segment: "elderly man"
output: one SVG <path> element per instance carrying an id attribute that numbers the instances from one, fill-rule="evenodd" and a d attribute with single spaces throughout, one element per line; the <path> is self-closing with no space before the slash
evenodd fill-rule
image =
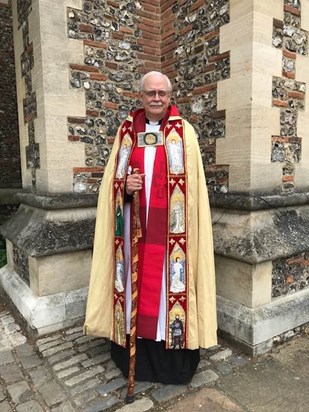
<path id="1" fill-rule="evenodd" d="M 189 383 L 196 370 L 199 360 L 199 347 L 206 348 L 216 344 L 216 317 L 214 265 L 211 221 L 206 183 L 198 144 L 194 128 L 180 116 L 176 107 L 170 105 L 172 86 L 170 80 L 160 72 L 152 71 L 143 76 L 140 85 L 140 96 L 144 107 L 130 114 L 119 128 L 104 176 L 99 196 L 92 267 L 85 325 L 85 334 L 107 337 L 112 341 L 111 356 L 124 375 L 128 377 L 129 359 L 129 342 L 131 311 L 136 311 L 136 364 L 135 371 L 137 380 L 175 384 Z M 138 193 L 141 236 L 138 242 L 138 302 L 132 306 L 131 289 L 133 264 L 132 253 L 132 226 L 134 218 L 132 198 Z M 175 273 L 175 262 L 181 263 L 183 287 L 176 289 L 171 287 Z M 181 326 L 181 337 L 175 346 L 175 318 Z"/>

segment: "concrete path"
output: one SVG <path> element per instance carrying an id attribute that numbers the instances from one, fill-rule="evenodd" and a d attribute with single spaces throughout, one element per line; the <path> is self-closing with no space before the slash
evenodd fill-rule
<path id="1" fill-rule="evenodd" d="M 110 344 L 105 340 L 83 336 L 81 324 L 44 337 L 34 338 L 27 335 L 22 321 L 9 302 L 0 294 L 0 412 L 39 412 L 43 411 L 64 412 L 89 412 L 110 411 L 125 412 L 164 411 L 175 412 L 184 411 L 195 412 L 199 411 L 220 412 L 309 412 L 309 349 L 308 328 L 297 334 L 289 341 L 279 346 L 270 353 L 253 359 L 231 347 L 225 341 L 220 341 L 220 345 L 212 350 L 202 351 L 202 357 L 199 368 L 190 385 L 182 386 L 138 383 L 136 389 L 136 401 L 130 405 L 125 405 L 123 401 L 126 391 L 126 382 L 110 358 L 109 351 Z"/>

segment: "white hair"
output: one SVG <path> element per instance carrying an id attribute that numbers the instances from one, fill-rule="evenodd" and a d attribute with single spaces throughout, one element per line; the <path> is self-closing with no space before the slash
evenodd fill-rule
<path id="1" fill-rule="evenodd" d="M 168 77 L 162 73 L 158 71 L 151 71 L 142 76 L 142 77 L 140 81 L 139 90 L 140 92 L 143 91 L 144 87 L 145 80 L 149 77 L 157 75 L 161 75 L 162 77 L 166 79 L 168 86 L 168 91 L 171 92 L 172 92 L 172 84 Z"/>

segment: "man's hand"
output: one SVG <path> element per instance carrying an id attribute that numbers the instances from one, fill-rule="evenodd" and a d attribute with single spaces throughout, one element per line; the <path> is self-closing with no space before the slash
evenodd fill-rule
<path id="1" fill-rule="evenodd" d="M 127 175 L 126 184 L 126 192 L 128 195 L 132 195 L 135 191 L 139 191 L 142 189 L 143 185 L 143 178 L 145 175 L 146 174 L 142 174 L 132 173 L 134 174 Z"/>

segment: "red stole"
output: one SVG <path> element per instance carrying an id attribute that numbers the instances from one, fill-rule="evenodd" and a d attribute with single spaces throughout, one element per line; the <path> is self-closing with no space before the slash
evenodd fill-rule
<path id="1" fill-rule="evenodd" d="M 146 227 L 146 205 L 145 184 L 140 193 L 140 216 L 142 231 L 142 236 L 139 240 L 138 255 L 139 259 L 138 266 L 138 283 L 139 287 L 138 296 L 137 336 L 155 340 L 156 336 L 160 303 L 163 267 L 166 253 L 167 229 L 168 198 L 167 177 L 167 161 L 166 157 L 165 146 L 161 145 L 156 148 L 148 212 L 148 221 Z M 131 156 L 130 165 L 134 168 L 139 167 L 140 173 L 144 173 L 144 148 L 135 147 Z M 138 112 L 134 118 L 134 129 L 136 133 L 145 131 L 145 117 L 144 112 Z M 163 130 L 169 116 L 169 112 L 163 119 L 160 130 Z"/>

